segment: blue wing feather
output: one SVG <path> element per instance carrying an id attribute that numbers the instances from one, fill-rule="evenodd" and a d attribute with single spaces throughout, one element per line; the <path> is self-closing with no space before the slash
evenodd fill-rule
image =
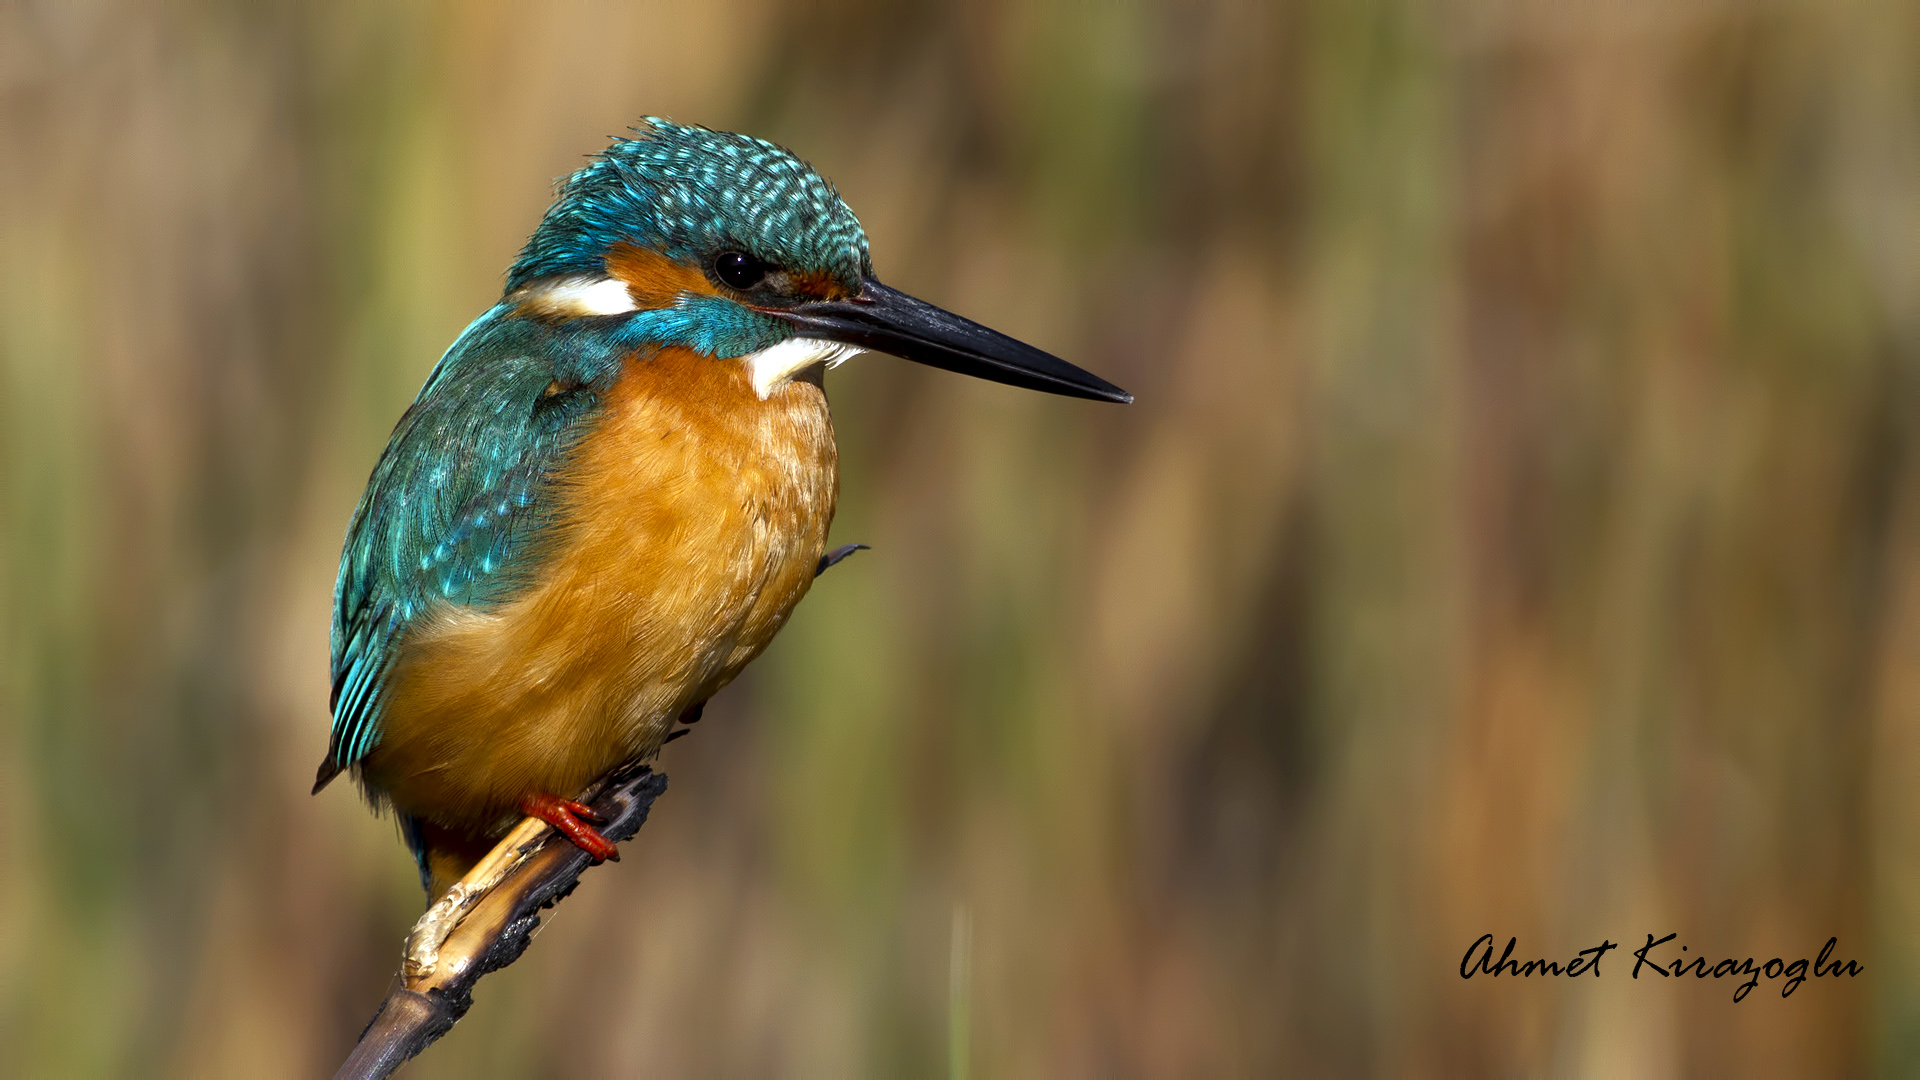
<path id="1" fill-rule="evenodd" d="M 589 327 L 560 328 L 516 317 L 502 304 L 475 321 L 448 350 L 399 424 L 375 469 L 349 528 L 336 586 L 332 642 L 332 732 L 316 789 L 376 748 L 398 640 L 435 603 L 488 607 L 505 602 L 537 576 L 545 539 L 555 527 L 550 482 L 617 366 L 618 341 Z"/>

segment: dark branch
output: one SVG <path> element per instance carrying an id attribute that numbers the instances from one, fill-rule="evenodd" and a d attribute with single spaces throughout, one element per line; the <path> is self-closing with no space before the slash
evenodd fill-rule
<path id="1" fill-rule="evenodd" d="M 818 562 L 814 575 L 817 577 L 855 552 L 862 550 L 871 550 L 869 546 L 861 543 L 854 543 L 841 546 L 823 555 Z"/>
<path id="2" fill-rule="evenodd" d="M 401 986 L 386 998 L 334 1080 L 380 1080 L 445 1034 L 469 1010 L 473 985 L 484 975 L 513 963 L 525 950 L 540 919 L 539 912 L 569 895 L 591 863 L 586 853 L 549 830 L 530 843 L 519 828 L 488 859 L 508 856 L 522 860 L 452 923 L 427 968 L 419 971 L 416 943 L 434 912 L 422 918 L 408 944 L 408 967 Z M 601 782 L 599 795 L 585 799 L 607 820 L 599 831 L 617 844 L 631 838 L 645 822 L 652 804 L 667 788 L 667 777 L 641 765 L 618 771 Z M 505 850 L 518 843 L 520 851 Z"/>

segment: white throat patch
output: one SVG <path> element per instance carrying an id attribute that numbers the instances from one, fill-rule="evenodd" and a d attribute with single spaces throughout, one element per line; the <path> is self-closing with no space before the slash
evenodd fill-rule
<path id="1" fill-rule="evenodd" d="M 517 291 L 509 298 L 512 302 L 534 314 L 556 317 L 573 317 L 622 314 L 638 310 L 625 283 L 615 278 L 574 276 L 548 279 L 531 284 Z"/>
<path id="2" fill-rule="evenodd" d="M 825 363 L 828 368 L 836 367 L 863 350 L 858 346 L 812 338 L 797 337 L 740 358 L 748 366 L 756 394 L 763 400 L 801 370 L 818 363 Z"/>

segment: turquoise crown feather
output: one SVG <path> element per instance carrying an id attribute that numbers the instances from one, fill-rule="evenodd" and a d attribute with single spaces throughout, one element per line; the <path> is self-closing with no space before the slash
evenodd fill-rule
<path id="1" fill-rule="evenodd" d="M 871 271 L 868 241 L 860 223 L 829 181 L 793 153 L 766 140 L 649 117 L 634 129 L 634 138 L 620 138 L 558 186 L 557 198 L 509 271 L 508 292 L 546 276 L 604 273 L 604 257 L 615 244 L 626 243 L 663 253 L 678 261 L 700 266 L 723 250 L 740 250 L 766 262 L 800 271 L 826 272 L 851 285 Z"/>

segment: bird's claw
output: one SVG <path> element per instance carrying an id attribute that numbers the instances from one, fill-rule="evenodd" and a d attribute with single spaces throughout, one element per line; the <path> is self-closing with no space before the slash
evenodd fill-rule
<path id="1" fill-rule="evenodd" d="M 587 823 L 604 823 L 605 818 L 586 804 L 549 795 L 532 795 L 523 800 L 520 808 L 525 815 L 544 821 L 572 843 L 587 853 L 596 864 L 605 861 L 620 861 L 617 846 Z"/>

